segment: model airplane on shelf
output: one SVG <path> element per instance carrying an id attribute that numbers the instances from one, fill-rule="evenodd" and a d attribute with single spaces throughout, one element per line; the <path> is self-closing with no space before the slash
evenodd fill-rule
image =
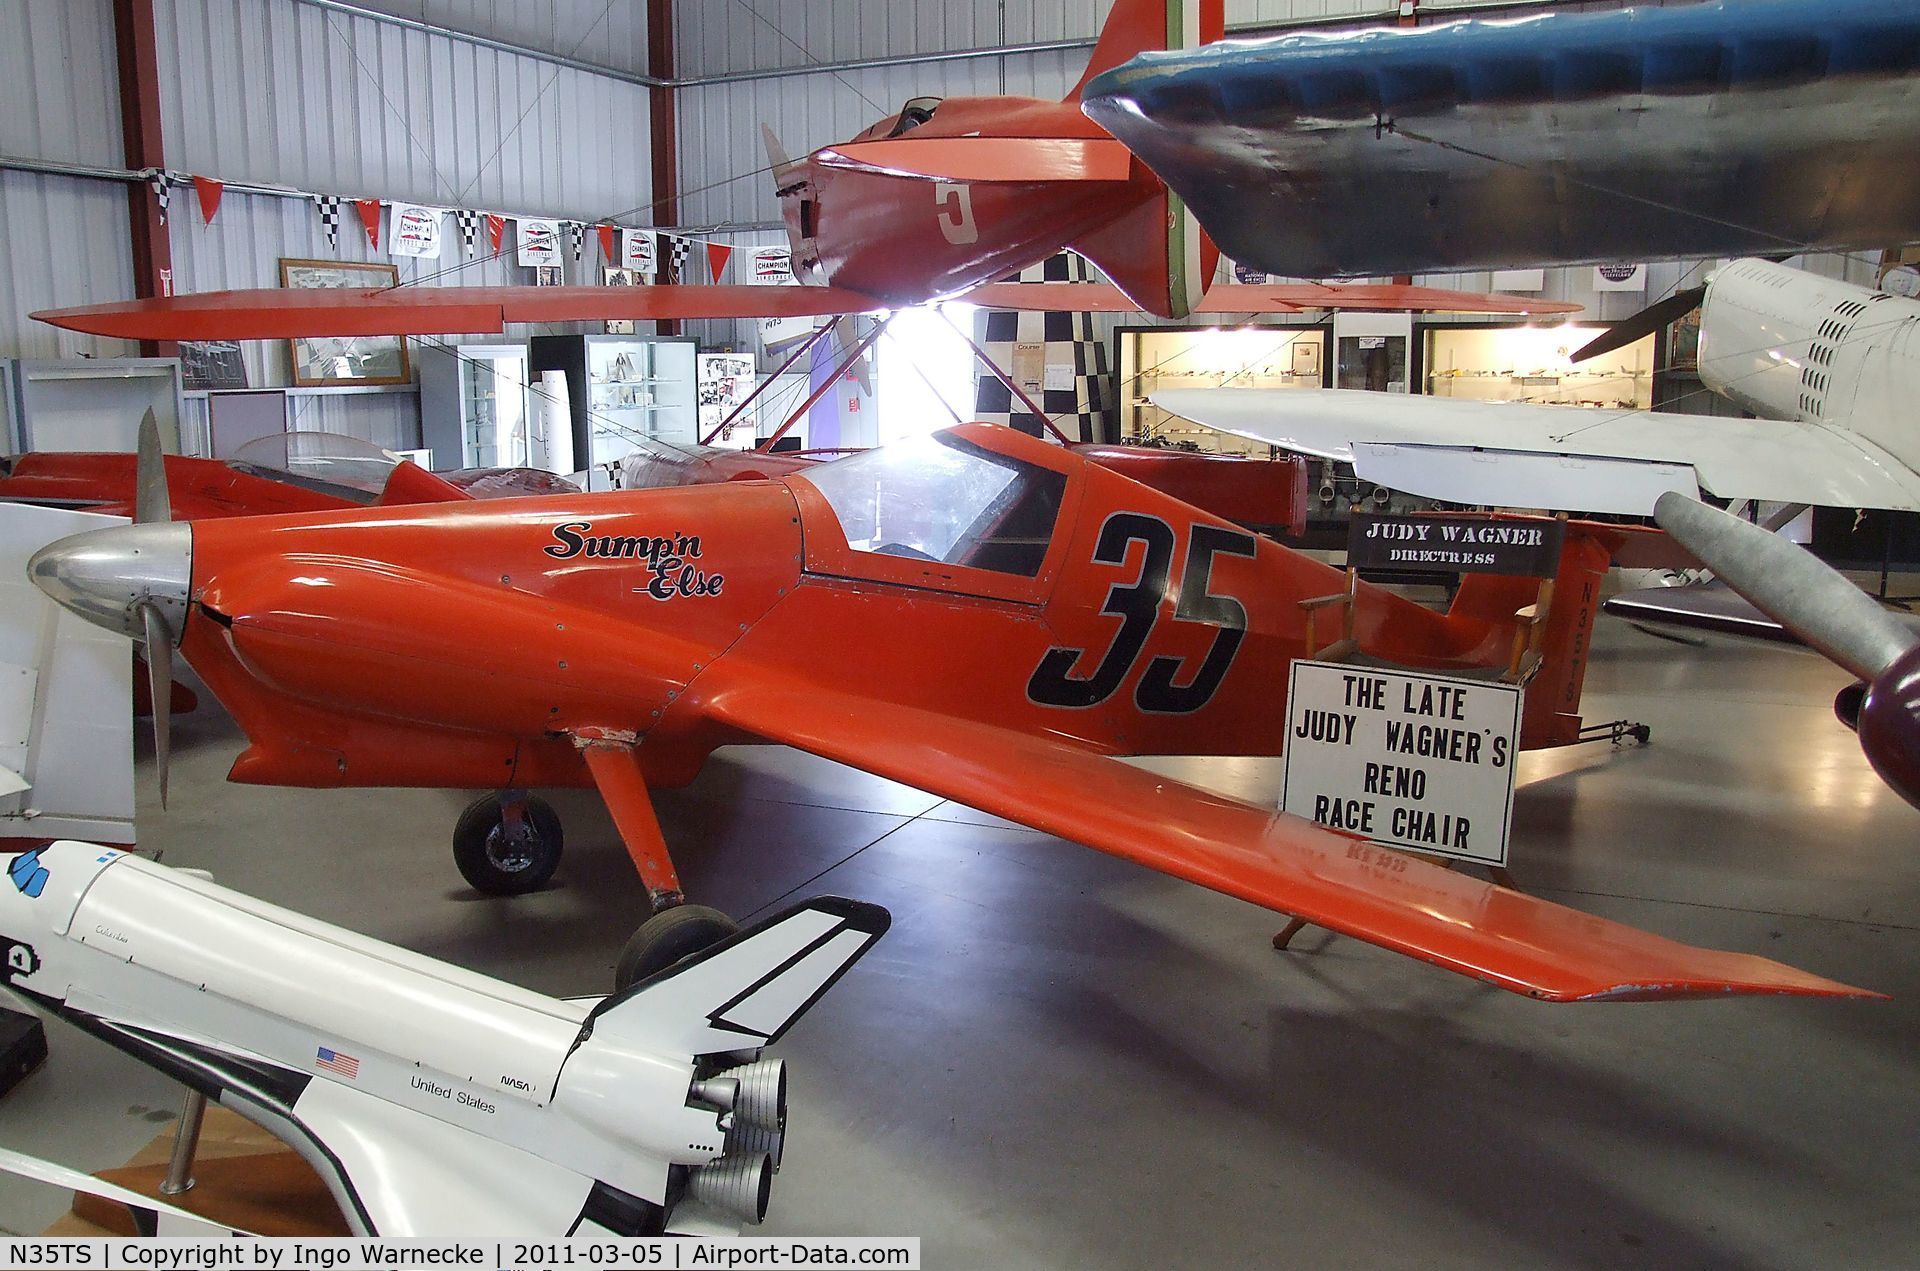
<path id="1" fill-rule="evenodd" d="M 1760 417 L 1739 419 L 1363 393 L 1346 390 L 1174 389 L 1151 394 L 1154 405 L 1207 426 L 1299 452 L 1352 462 L 1360 478 L 1407 493 L 1465 504 L 1649 515 L 1664 492 L 1809 505 L 1902 510 L 1920 509 L 1920 432 L 1908 410 L 1920 392 L 1920 368 L 1906 351 L 1920 329 L 1920 303 L 1756 259 L 1739 259 L 1714 272 L 1700 292 L 1676 298 L 1701 304 L 1698 370 L 1703 384 Z M 1637 321 L 1621 335 L 1643 335 L 1652 327 Z"/>
<path id="2" fill-rule="evenodd" d="M 1920 636 L 1909 615 L 1891 614 L 1849 580 L 1799 546 L 1746 521 L 1677 494 L 1662 495 L 1655 512 L 1658 523 L 1712 569 L 1720 581 L 1860 681 L 1842 690 L 1834 702 L 1837 716 L 1855 731 L 1870 763 L 1888 785 L 1910 803 L 1920 808 Z"/>
<path id="3" fill-rule="evenodd" d="M 1524 994 L 1553 1000 L 1681 997 L 1743 992 L 1851 994 L 1857 991 L 1759 958 L 1694 949 L 1421 863 L 1296 818 L 1202 791 L 1119 762 L 1117 754 L 1279 754 L 1288 662 L 1309 653 L 1306 600 L 1341 590 L 1346 575 L 1009 428 L 968 425 L 773 480 L 545 499 L 132 526 L 78 537 L 40 551 L 29 570 L 47 592 L 91 621 L 184 656 L 248 735 L 230 779 L 271 785 L 495 788 L 460 819 L 454 858 L 478 889 L 510 895 L 542 887 L 560 862 L 562 829 L 529 787 L 597 785 L 656 908 L 621 957 L 623 983 L 725 934 L 726 916 L 685 900 L 650 794 L 692 780 L 715 747 L 744 742 L 789 744 Z M 1445 614 L 1362 584 L 1352 594 L 1352 635 L 1359 654 L 1464 674 L 1504 672 L 1537 589 L 1531 580 L 1473 576 Z M 1572 524 L 1523 720 L 1522 745 L 1561 745 L 1579 737 L 1578 700 L 1599 580 L 1632 531 Z"/>
<path id="4" fill-rule="evenodd" d="M 1711 257 L 1824 248 L 1873 248 L 1909 241 L 1920 222 L 1920 44 L 1920 5 L 1910 0 L 1724 0 L 1720 2 L 1332 32 L 1150 51 L 1082 86 L 1085 111 L 1165 181 L 1234 261 L 1279 275 L 1324 278 L 1555 264 Z"/>
<path id="5" fill-rule="evenodd" d="M 914 100 L 853 138 L 791 163 L 775 153 L 776 182 L 791 238 L 797 287 L 661 285 L 631 287 L 396 287 L 378 290 L 265 290 L 200 293 L 44 312 L 34 316 L 69 329 L 126 339 L 259 339 L 333 335 L 494 333 L 510 323 L 841 315 L 895 309 L 953 297 L 1002 308 L 1187 314 L 1285 312 L 1334 308 L 1544 314 L 1578 309 L 1551 301 L 1393 285 L 1328 286 L 1315 283 L 1212 286 L 1218 255 L 1157 177 L 1082 112 L 1078 87 L 1062 101 L 1005 96 Z M 1222 0 L 1116 0 L 1094 51 L 1087 75 L 1119 65 L 1142 50 L 1220 38 Z M 1042 262 L 1069 246 L 1104 269 L 1113 284 L 1003 284 L 1006 275 Z"/>
<path id="6" fill-rule="evenodd" d="M 807 901 L 596 1004 L 538 995 L 251 899 L 192 875 L 88 843 L 60 842 L 6 858 L 0 898 L 5 987 L 35 1010 L 70 1023 L 268 1129 L 307 1160 L 327 1184 L 354 1234 L 390 1236 L 712 1234 L 761 1221 L 786 1133 L 785 1062 L 760 1057 L 889 927 L 884 908 L 828 896 Z"/>

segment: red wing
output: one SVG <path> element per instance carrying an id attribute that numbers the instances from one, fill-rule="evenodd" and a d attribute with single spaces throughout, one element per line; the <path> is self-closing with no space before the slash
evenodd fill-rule
<path id="1" fill-rule="evenodd" d="M 509 323 L 820 316 L 859 313 L 884 307 L 870 296 L 840 288 L 665 284 L 628 287 L 450 287 L 410 286 L 373 290 L 327 289 L 268 289 L 210 292 L 36 312 L 32 317 L 62 328 L 111 338 L 185 341 L 323 337 L 499 333 Z"/>
<path id="2" fill-rule="evenodd" d="M 1697 948 L 1464 876 L 1282 814 L 1213 794 L 1068 744 L 804 685 L 796 686 L 721 663 L 692 686 L 707 714 L 739 729 L 938 794 L 1029 826 L 1525 995 L 1556 1001 L 1658 999 L 1780 993 L 1825 996 L 1877 996 L 1755 956 Z"/>
<path id="3" fill-rule="evenodd" d="M 1547 314 L 1577 312 L 1581 305 L 1503 294 L 1477 293 L 1398 285 L 1331 285 L 1300 283 L 1296 284 L 1217 284 L 1208 290 L 1196 312 L 1204 313 L 1285 313 L 1319 309 L 1482 313 Z M 1138 307 L 1116 288 L 1103 283 L 993 283 L 981 286 L 962 296 L 967 302 L 1005 309 L 1114 313 L 1139 312 Z"/>

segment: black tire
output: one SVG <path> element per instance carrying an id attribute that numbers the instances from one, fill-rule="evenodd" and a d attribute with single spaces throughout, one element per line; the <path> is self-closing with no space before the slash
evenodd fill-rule
<path id="1" fill-rule="evenodd" d="M 701 905 L 679 905 L 657 913 L 642 924 L 624 948 L 615 970 L 615 992 L 623 990 L 736 933 L 739 926 L 723 912 Z"/>
<path id="2" fill-rule="evenodd" d="M 564 844 L 560 818 L 548 803 L 536 797 L 526 797 L 523 818 L 525 837 L 516 843 L 508 839 L 498 797 L 486 795 L 469 806 L 458 819 L 453 836 L 453 854 L 460 873 L 475 889 L 492 896 L 519 896 L 541 889 L 551 878 L 559 865 Z"/>

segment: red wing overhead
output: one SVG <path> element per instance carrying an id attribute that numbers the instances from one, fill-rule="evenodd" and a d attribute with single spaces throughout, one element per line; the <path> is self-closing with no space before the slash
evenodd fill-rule
<path id="1" fill-rule="evenodd" d="M 476 334 L 502 332 L 508 323 L 823 316 L 870 312 L 886 306 L 869 296 L 842 288 L 667 284 L 629 287 L 453 287 L 407 286 L 369 291 L 338 289 L 268 289 L 207 292 L 36 312 L 32 317 L 62 328 L 110 338 L 183 341 L 296 338 L 334 336 Z"/>
<path id="2" fill-rule="evenodd" d="M 1519 295 L 1478 293 L 1406 285 L 1328 285 L 1308 282 L 1285 284 L 1217 284 L 1210 288 L 1194 312 L 1213 314 L 1289 313 L 1309 310 L 1406 311 L 1517 314 L 1540 315 L 1579 312 L 1580 304 L 1542 300 Z M 1140 311 L 1119 289 L 1103 283 L 991 283 L 974 289 L 962 297 L 969 302 L 996 308 L 1072 312 L 1131 313 Z"/>
<path id="3" fill-rule="evenodd" d="M 671 284 L 628 287 L 400 287 L 369 291 L 338 289 L 268 289 L 209 292 L 35 312 L 32 317 L 69 330 L 118 339 L 196 341 L 392 335 L 498 334 L 509 323 L 826 316 L 872 312 L 889 307 L 870 296 L 842 288 Z M 1327 286 L 1310 284 L 1218 286 L 1209 291 L 1199 311 L 1221 313 L 1287 312 L 1332 308 L 1541 314 L 1576 311 L 1581 306 L 1516 297 L 1397 286 Z M 975 288 L 965 299 L 1001 308 L 1097 312 L 1138 312 L 1118 289 L 1104 284 L 1000 284 Z"/>
<path id="4" fill-rule="evenodd" d="M 747 732 L 903 782 L 1233 896 L 1286 913 L 1524 995 L 1555 1001 L 1718 997 L 1730 994 L 1874 995 L 1755 956 L 1697 948 L 1451 872 L 1282 814 L 1206 792 L 1069 744 L 784 680 L 724 661 L 692 684 L 693 700 L 713 718 Z"/>

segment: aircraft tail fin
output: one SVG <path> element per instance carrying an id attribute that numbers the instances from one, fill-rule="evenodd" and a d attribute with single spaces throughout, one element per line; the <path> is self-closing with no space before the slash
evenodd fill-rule
<path id="1" fill-rule="evenodd" d="M 1114 0 L 1085 73 L 1064 100 L 1077 101 L 1093 77 L 1118 66 L 1142 52 L 1195 47 L 1221 39 L 1224 33 L 1224 0 Z"/>
<path id="2" fill-rule="evenodd" d="M 1569 521 L 1543 630 L 1536 645 L 1540 663 L 1528 682 L 1522 726 L 1523 746 L 1534 747 L 1570 744 L 1577 740 L 1582 722 L 1579 709 L 1602 583 L 1625 539 L 1596 523 Z M 1529 620 L 1516 615 L 1536 601 L 1540 587 L 1537 579 L 1483 574 L 1464 575 L 1448 617 L 1477 621 L 1517 631 L 1526 631 Z"/>
<path id="3" fill-rule="evenodd" d="M 588 1024 L 594 1038 L 627 1041 L 661 1053 L 699 1056 L 762 1048 L 777 1040 L 890 926 L 890 914 L 880 906 L 831 896 L 815 898 L 708 948 L 605 1000 L 593 1012 Z"/>
<path id="4" fill-rule="evenodd" d="M 472 500 L 474 496 L 460 487 L 410 461 L 403 461 L 393 468 L 376 502 L 382 506 L 389 506 Z"/>
<path id="5" fill-rule="evenodd" d="M 1176 195 L 1163 186 L 1129 212 L 1068 244 L 1069 248 L 1092 261 L 1131 302 L 1143 310 L 1163 318 L 1183 319 L 1197 310 L 1218 267 L 1219 251 Z"/>

